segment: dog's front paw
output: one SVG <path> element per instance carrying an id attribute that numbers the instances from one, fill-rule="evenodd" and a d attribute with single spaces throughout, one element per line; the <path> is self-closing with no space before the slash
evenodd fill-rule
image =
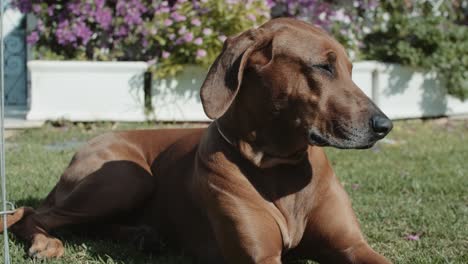
<path id="1" fill-rule="evenodd" d="M 29 255 L 34 258 L 44 259 L 45 258 L 57 258 L 62 256 L 64 252 L 64 248 L 62 243 L 59 239 L 41 234 L 35 234 L 33 238 L 32 244 L 29 250 Z"/>

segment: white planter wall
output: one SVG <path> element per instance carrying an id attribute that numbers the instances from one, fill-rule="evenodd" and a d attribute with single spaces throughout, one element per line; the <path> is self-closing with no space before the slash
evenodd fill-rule
<path id="1" fill-rule="evenodd" d="M 373 61 L 354 62 L 353 73 L 353 80 L 389 117 L 394 119 L 407 118 L 431 117 L 445 115 L 464 115 L 468 114 L 468 99 L 464 102 L 446 94 L 434 74 L 429 72 L 415 71 L 414 69 L 395 64 L 386 64 Z"/>
<path id="2" fill-rule="evenodd" d="M 182 72 L 171 78 L 167 78 L 159 80 L 153 80 L 153 88 L 152 92 L 153 98 L 152 102 L 154 109 L 154 119 L 162 121 L 208 121 L 210 120 L 205 114 L 202 107 L 199 94 L 199 91 L 208 70 L 204 68 L 196 66 L 186 66 Z"/>
<path id="3" fill-rule="evenodd" d="M 202 107 L 199 95 L 199 90 L 206 74 L 207 69 L 195 66 L 188 66 L 176 76 L 159 80 L 153 80 L 152 95 L 153 112 L 145 114 L 144 103 L 143 75 L 149 66 L 143 62 L 97 62 L 75 61 L 29 61 L 28 66 L 31 73 L 31 85 L 30 110 L 27 115 L 27 120 L 55 120 L 62 119 L 74 121 L 142 121 L 148 120 L 169 121 L 208 121 Z"/>
<path id="4" fill-rule="evenodd" d="M 74 121 L 97 121 L 101 120 L 128 121 L 145 121 L 144 106 L 143 75 L 148 66 L 143 62 L 97 62 L 75 61 L 29 61 L 28 65 L 31 75 L 30 110 L 27 115 L 27 120 L 51 120 L 64 119 Z"/>
<path id="5" fill-rule="evenodd" d="M 199 90 L 208 70 L 195 66 L 188 66 L 175 77 L 158 80 L 153 80 L 152 95 L 153 112 L 145 116 L 144 104 L 143 75 L 148 66 L 143 62 L 97 62 L 59 61 L 29 61 L 28 66 L 31 72 L 31 85 L 30 110 L 27 116 L 28 120 L 51 120 L 64 119 L 74 121 L 144 121 L 149 119 L 163 121 L 208 121 L 201 104 Z M 468 101 L 463 102 L 451 96 L 447 96 L 439 86 L 439 82 L 434 78 L 434 74 L 414 71 L 413 69 L 394 64 L 387 64 L 370 61 L 354 63 L 353 80 L 391 119 L 414 118 L 447 115 L 468 115 Z"/>

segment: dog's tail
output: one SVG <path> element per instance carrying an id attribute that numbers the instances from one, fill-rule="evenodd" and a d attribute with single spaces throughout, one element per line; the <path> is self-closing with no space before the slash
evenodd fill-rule
<path id="1" fill-rule="evenodd" d="M 7 219 L 7 228 L 11 228 L 10 227 L 18 222 L 26 216 L 34 212 L 34 209 L 33 209 L 29 207 L 23 207 L 16 209 L 12 214 L 6 215 Z M 3 233 L 4 229 L 3 222 L 3 217 L 0 217 L 0 233 Z"/>

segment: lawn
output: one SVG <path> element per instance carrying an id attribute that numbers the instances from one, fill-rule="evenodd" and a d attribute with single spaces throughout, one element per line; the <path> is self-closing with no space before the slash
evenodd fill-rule
<path id="1" fill-rule="evenodd" d="M 468 263 L 468 121 L 438 120 L 422 121 L 396 121 L 394 129 L 388 137 L 370 150 L 344 150 L 326 149 L 336 172 L 350 195 L 364 233 L 373 247 L 396 263 Z M 123 124 L 119 123 L 87 124 L 66 124 L 49 124 L 39 129 L 24 130 L 7 139 L 6 150 L 6 162 L 8 197 L 18 206 L 27 205 L 37 205 L 53 187 L 75 151 L 88 139 L 105 131 L 135 128 L 150 128 L 155 126 L 151 124 Z M 49 262 L 54 263 L 188 263 L 188 259 L 168 252 L 156 256 L 139 252 L 122 242 L 97 241 L 85 236 L 62 231 L 56 235 L 65 240 L 66 253 L 62 259 Z M 28 257 L 25 250 L 27 246 L 10 235 L 11 240 L 10 244 L 12 263 L 38 263 Z"/>

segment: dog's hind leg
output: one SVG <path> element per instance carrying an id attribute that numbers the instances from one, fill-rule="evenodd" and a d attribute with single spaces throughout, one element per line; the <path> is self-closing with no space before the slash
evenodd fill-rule
<path id="1" fill-rule="evenodd" d="M 64 173 L 60 180 L 41 206 L 36 210 L 29 208 L 19 208 L 15 214 L 10 216 L 9 220 L 12 224 L 11 231 L 20 237 L 32 242 L 28 253 L 32 256 L 41 258 L 60 257 L 63 253 L 63 243 L 48 233 L 52 230 L 69 225 L 92 225 L 96 223 L 118 223 L 122 220 L 117 217 L 124 214 L 127 220 L 137 222 L 138 217 L 130 214 L 135 211 L 152 195 L 154 188 L 154 179 L 142 160 L 135 160 L 131 161 L 122 159 L 102 160 L 97 159 L 93 154 L 90 159 L 86 158 L 73 161 Z"/>

